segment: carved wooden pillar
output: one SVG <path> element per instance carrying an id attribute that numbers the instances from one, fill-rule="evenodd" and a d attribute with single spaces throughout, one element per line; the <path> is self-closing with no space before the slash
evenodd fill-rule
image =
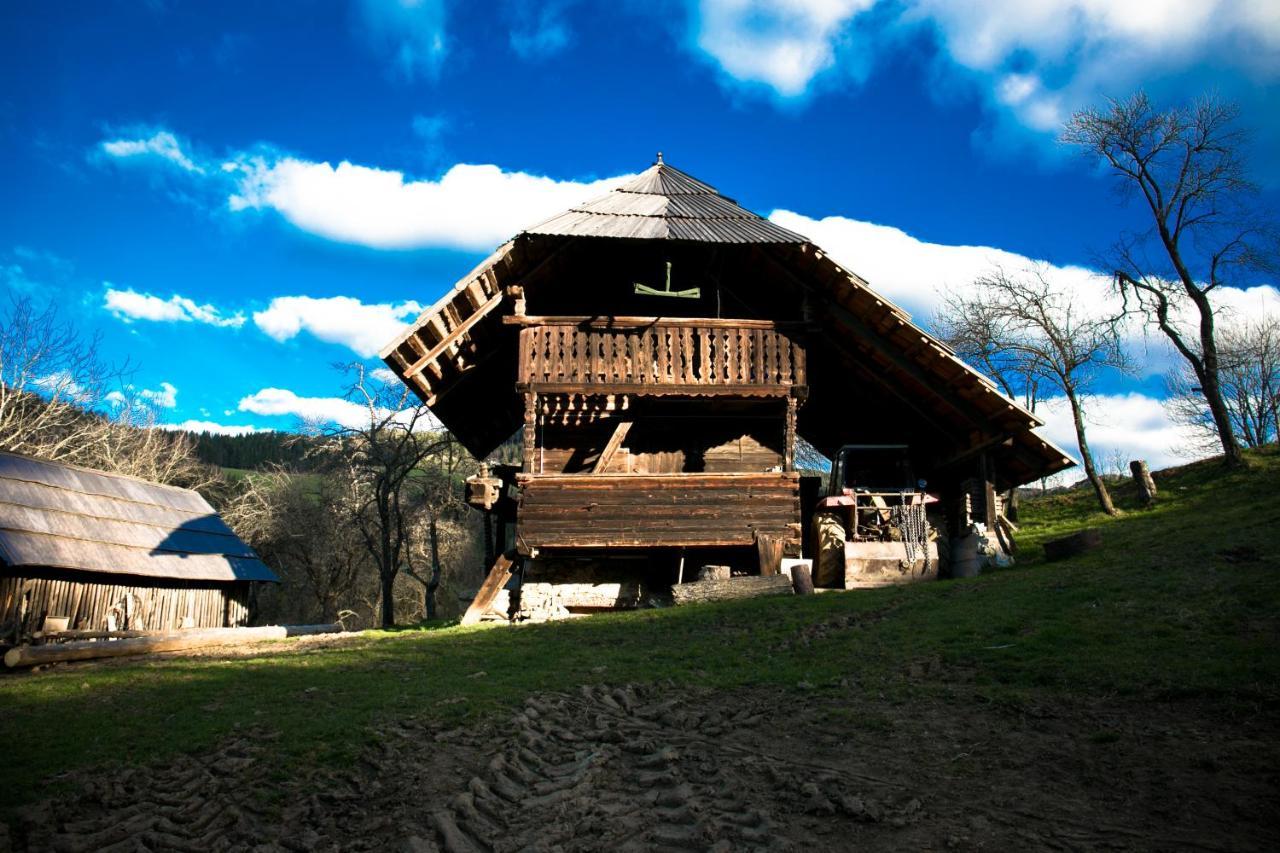
<path id="1" fill-rule="evenodd" d="M 522 469 L 524 473 L 536 473 L 535 461 L 538 415 L 537 409 L 538 401 L 538 395 L 534 392 L 525 392 L 524 426 L 524 442 L 522 458 Z"/>
<path id="2" fill-rule="evenodd" d="M 786 407 L 784 441 L 784 454 L 783 463 L 784 471 L 791 472 L 795 470 L 796 425 L 798 402 L 795 396 L 789 395 L 786 401 Z"/>

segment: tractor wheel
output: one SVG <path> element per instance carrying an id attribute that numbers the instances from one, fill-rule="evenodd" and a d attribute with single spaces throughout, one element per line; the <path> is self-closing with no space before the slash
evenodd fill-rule
<path id="1" fill-rule="evenodd" d="M 845 526 L 837 514 L 829 513 L 820 513 L 814 517 L 814 539 L 816 543 L 817 557 L 813 579 L 815 586 L 830 588 L 845 588 L 845 554 L 844 547 L 847 536 Z"/>

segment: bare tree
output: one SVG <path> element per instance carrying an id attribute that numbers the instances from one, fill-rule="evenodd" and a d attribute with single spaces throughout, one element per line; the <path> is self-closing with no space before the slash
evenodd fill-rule
<path id="1" fill-rule="evenodd" d="M 0 448 L 46 459 L 79 462 L 97 426 L 85 414 L 86 410 L 102 404 L 109 390 L 123 380 L 124 369 L 109 366 L 100 358 L 98 338 L 86 338 L 70 323 L 61 318 L 53 305 L 38 309 L 29 298 L 11 300 L 0 320 Z"/>
<path id="2" fill-rule="evenodd" d="M 1223 399 L 1236 436 L 1246 447 L 1257 447 L 1280 440 L 1280 319 L 1271 317 L 1252 321 L 1223 324 L 1219 330 L 1219 371 Z M 1189 450 L 1197 453 L 1213 448 L 1218 438 L 1214 420 L 1197 388 L 1198 379 L 1188 365 L 1184 364 L 1169 374 L 1166 381 L 1170 392 L 1165 404 L 1174 422 L 1190 427 L 1195 435 L 1195 444 Z"/>
<path id="3" fill-rule="evenodd" d="M 364 579 L 374 573 L 364 542 L 352 521 L 342 510 L 343 484 L 334 477 L 316 474 L 303 478 L 280 467 L 251 474 L 242 480 L 238 492 L 223 512 L 224 519 L 272 566 L 290 581 L 305 588 L 314 601 L 322 621 L 331 622 L 357 603 L 357 592 Z"/>
<path id="4" fill-rule="evenodd" d="M 395 625 L 395 581 L 410 556 L 414 522 L 415 478 L 425 460 L 439 452 L 448 440 L 443 430 L 431 430 L 434 421 L 428 410 L 399 381 L 384 382 L 367 372 L 363 364 L 355 363 L 348 368 L 354 378 L 344 397 L 362 407 L 366 416 L 358 425 L 330 425 L 321 431 L 330 438 L 323 448 L 335 469 L 343 475 L 344 504 L 379 575 L 381 591 L 381 623 L 384 628 Z"/>
<path id="5" fill-rule="evenodd" d="M 1087 441 L 1082 399 L 1103 367 L 1125 368 L 1125 361 L 1116 330 L 1118 319 L 1090 313 L 1072 295 L 1054 287 L 1039 268 L 1017 278 L 998 270 L 976 281 L 971 291 L 948 297 L 939 316 L 944 336 L 960 355 L 985 354 L 975 364 L 998 363 L 1005 376 L 1025 377 L 1022 382 L 1046 382 L 1062 391 L 1070 405 L 1082 464 L 1103 511 L 1111 515 L 1116 512 L 1105 483 L 1097 469 Z"/>
<path id="6" fill-rule="evenodd" d="M 442 432 L 436 450 L 422 461 L 419 475 L 413 483 L 415 507 L 425 528 L 426 570 L 422 568 L 418 549 L 409 548 L 405 571 L 424 587 L 424 614 L 427 619 L 437 619 L 437 596 L 443 572 L 441 557 L 442 527 L 458 521 L 468 510 L 461 492 L 462 477 L 476 467 L 474 461 L 449 432 Z"/>
<path id="7" fill-rule="evenodd" d="M 1241 451 L 1221 385 L 1219 345 L 1210 293 L 1219 288 L 1240 283 L 1243 274 L 1271 266 L 1275 256 L 1275 232 L 1256 204 L 1256 189 L 1248 179 L 1244 152 L 1248 138 L 1237 126 L 1238 106 L 1208 96 L 1190 105 L 1158 111 L 1141 91 L 1126 100 L 1114 100 L 1105 108 L 1076 112 L 1065 128 L 1062 140 L 1107 163 L 1116 176 L 1123 196 L 1139 198 L 1149 226 L 1122 235 L 1106 259 L 1125 302 L 1155 325 L 1188 363 L 1206 404 L 1228 465 L 1242 464 Z"/>

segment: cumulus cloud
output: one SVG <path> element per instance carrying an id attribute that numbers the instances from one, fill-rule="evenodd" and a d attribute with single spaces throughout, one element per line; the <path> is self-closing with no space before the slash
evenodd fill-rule
<path id="1" fill-rule="evenodd" d="M 407 81 L 436 75 L 447 55 L 448 49 L 446 34 L 446 10 L 444 0 L 357 0 L 362 33 L 370 47 L 390 64 L 395 76 Z"/>
<path id="2" fill-rule="evenodd" d="M 266 416 L 292 416 L 308 422 L 340 425 L 347 427 L 356 427 L 368 424 L 369 418 L 366 408 L 341 397 L 311 397 L 301 396 L 290 390 L 271 387 L 262 389 L 240 400 L 238 406 L 239 411 Z"/>
<path id="3" fill-rule="evenodd" d="M 228 425 L 206 420 L 191 419 L 178 423 L 159 424 L 160 429 L 198 433 L 208 432 L 212 434 L 236 436 L 260 432 L 268 432 L 272 430 L 259 428 L 252 425 Z"/>
<path id="4" fill-rule="evenodd" d="M 267 308 L 253 314 L 254 323 L 265 333 L 277 341 L 289 340 L 304 331 L 323 341 L 347 346 L 362 357 L 370 357 L 402 331 L 407 321 L 422 311 L 424 307 L 416 302 L 366 304 L 357 299 L 343 296 L 320 298 L 304 296 L 287 296 L 273 298 Z"/>
<path id="5" fill-rule="evenodd" d="M 136 401 L 147 406 L 165 409 L 176 408 L 178 389 L 171 383 L 161 381 L 159 389 L 139 389 L 129 385 L 122 391 L 118 390 L 110 392 L 104 396 L 108 402 L 117 406 L 124 406 Z"/>
<path id="6" fill-rule="evenodd" d="M 1034 270 L 1045 277 L 1053 286 L 1074 296 L 1077 308 L 1085 307 L 1100 313 L 1118 314 L 1123 309 L 1109 277 L 1076 265 L 1058 265 L 991 246 L 959 246 L 925 242 L 897 228 L 838 216 L 817 219 L 785 210 L 774 210 L 769 219 L 808 237 L 841 265 L 865 279 L 875 291 L 910 312 L 921 325 L 928 326 L 948 293 L 961 293 L 977 279 L 1000 268 L 1013 276 Z M 1162 334 L 1135 317 L 1122 328 L 1126 349 L 1137 373 L 1146 376 L 1163 374 L 1180 359 Z M 1259 285 L 1248 289 L 1222 288 L 1213 292 L 1211 299 L 1227 317 L 1257 317 L 1267 315 L 1280 317 L 1280 291 L 1272 285 Z M 1182 315 L 1174 321 L 1188 329 L 1195 328 L 1190 307 L 1184 305 Z"/>
<path id="7" fill-rule="evenodd" d="M 231 211 L 273 210 L 299 229 L 335 241 L 385 249 L 407 249 L 436 246 L 473 250 L 491 249 L 524 228 L 531 226 L 574 204 L 608 191 L 629 176 L 591 182 L 565 181 L 519 172 L 507 172 L 494 165 L 455 164 L 438 180 L 410 180 L 401 172 L 341 162 L 336 166 L 287 157 L 269 161 L 261 156 L 229 163 L 223 168 L 238 176 L 237 191 L 228 200 Z"/>
<path id="8" fill-rule="evenodd" d="M 185 152 L 182 145 L 174 134 L 168 131 L 160 130 L 145 138 L 119 138 L 100 142 L 100 150 L 111 158 L 124 161 L 149 162 L 176 168 L 184 172 L 200 175 L 206 174 L 205 168 Z"/>
<path id="9" fill-rule="evenodd" d="M 698 0 L 693 18 L 693 40 L 731 79 L 748 84 L 764 84 L 784 98 L 804 95 L 818 77 L 845 62 L 874 60 L 866 43 L 842 56 L 837 48 L 857 27 L 868 27 L 870 44 L 884 44 L 897 36 L 926 32 L 932 37 L 944 75 L 962 71 L 987 93 L 989 103 L 1029 128 L 1054 132 L 1071 112 L 1105 94 L 1132 88 L 1208 62 L 1233 73 L 1243 93 L 1280 75 L 1280 5 L 1264 0 L 1151 0 L 1141 3 L 1106 0 L 1043 0 L 1014 4 L 992 0 L 959 3 L 948 0 Z"/>
<path id="10" fill-rule="evenodd" d="M 853 17 L 875 5 L 876 0 L 702 0 L 697 8 L 695 40 L 699 48 L 713 58 L 732 79 L 767 85 L 785 98 L 803 94 L 817 75 L 836 64 L 835 42 Z"/>
<path id="11" fill-rule="evenodd" d="M 1124 394 L 1104 394 L 1086 395 L 1083 399 L 1087 437 L 1096 464 L 1104 471 L 1110 471 L 1112 458 L 1117 452 L 1125 466 L 1130 460 L 1145 459 L 1154 470 L 1184 463 L 1194 454 L 1199 441 L 1191 429 L 1172 422 L 1161 400 L 1135 392 Z M 1035 411 L 1046 423 L 1037 431 L 1067 451 L 1078 461 L 1078 451 L 1070 408 L 1065 397 L 1054 397 L 1042 401 Z M 1069 476 L 1084 475 L 1074 468 Z"/>
<path id="12" fill-rule="evenodd" d="M 140 293 L 131 288 L 120 290 L 106 282 L 103 307 L 119 319 L 128 322 L 143 320 L 159 322 L 195 322 L 219 327 L 240 328 L 246 320 L 242 313 L 226 315 L 211 304 L 200 304 L 189 298 L 174 294 L 167 299 L 147 293 Z"/>

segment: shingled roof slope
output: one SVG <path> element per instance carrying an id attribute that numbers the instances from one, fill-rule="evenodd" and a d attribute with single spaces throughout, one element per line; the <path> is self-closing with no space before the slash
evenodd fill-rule
<path id="1" fill-rule="evenodd" d="M 277 577 L 195 491 L 0 451 L 0 568 L 44 568 L 191 581 L 278 581 Z"/>
<path id="2" fill-rule="evenodd" d="M 807 243 L 807 238 L 780 226 L 738 205 L 735 201 L 720 194 L 714 188 L 663 162 L 660 154 L 658 161 L 639 175 L 605 195 L 571 208 L 522 233 L 566 236 L 685 240 L 716 243 Z"/>

